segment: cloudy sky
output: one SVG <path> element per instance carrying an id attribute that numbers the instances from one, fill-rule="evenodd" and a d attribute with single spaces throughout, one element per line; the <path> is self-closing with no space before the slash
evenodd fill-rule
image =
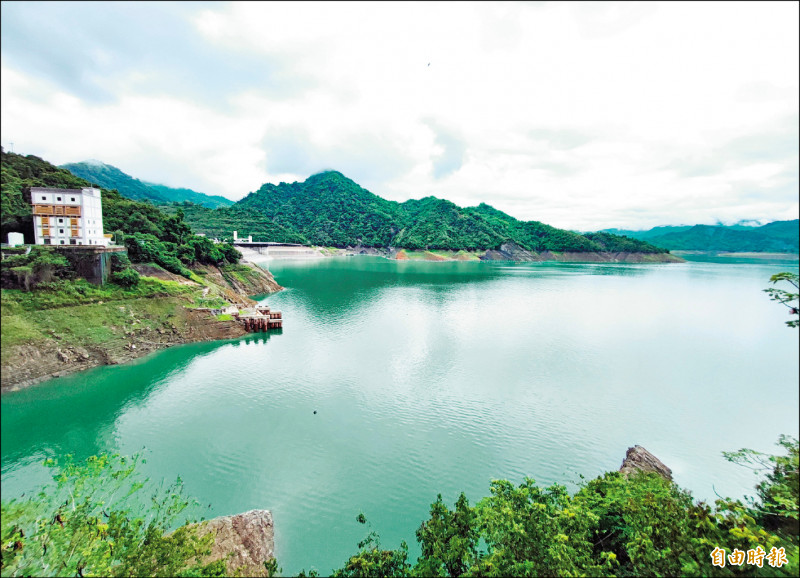
<path id="1" fill-rule="evenodd" d="M 337 169 L 377 195 L 398 201 L 434 195 L 465 206 L 486 202 L 517 217 L 583 231 L 607 227 L 646 228 L 657 225 L 798 218 L 799 15 L 797 2 L 634 2 L 408 3 L 2 2 L 1 145 L 20 154 L 34 154 L 56 164 L 98 159 L 140 179 L 239 199 L 265 182 L 299 181 L 320 170 Z"/>

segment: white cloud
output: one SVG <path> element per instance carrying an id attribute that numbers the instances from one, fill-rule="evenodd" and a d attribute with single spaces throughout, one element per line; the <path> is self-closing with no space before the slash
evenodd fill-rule
<path id="1" fill-rule="evenodd" d="M 319 169 L 336 168 L 377 194 L 398 201 L 432 194 L 468 206 L 484 201 L 515 216 L 575 229 L 714 221 L 716 217 L 778 219 L 797 218 L 797 147 L 780 123 L 798 123 L 798 5 L 794 3 L 446 3 L 239 3 L 216 5 L 160 4 L 162 28 L 152 32 L 141 9 L 127 5 L 128 31 L 148 48 L 142 57 L 133 45 L 116 45 L 107 35 L 92 46 L 90 29 L 81 31 L 82 47 L 58 46 L 81 57 L 68 60 L 84 79 L 83 84 L 56 72 L 47 59 L 58 52 L 45 44 L 38 53 L 22 55 L 9 46 L 30 20 L 33 7 L 3 4 L 2 142 L 57 163 L 99 158 L 139 178 L 239 198 L 267 181 L 300 180 Z M 93 6 L 60 7 L 77 27 Z M 109 93 L 100 101 L 86 94 L 92 85 Z M 114 13 L 114 3 L 104 3 L 104 13 Z"/>

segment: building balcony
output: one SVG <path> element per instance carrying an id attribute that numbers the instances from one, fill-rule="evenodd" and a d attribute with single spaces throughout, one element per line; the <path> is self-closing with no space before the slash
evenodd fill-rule
<path id="1" fill-rule="evenodd" d="M 33 205 L 32 211 L 33 215 L 44 216 L 49 216 L 56 215 L 60 216 L 81 217 L 81 207 L 77 206 L 38 205 Z"/>

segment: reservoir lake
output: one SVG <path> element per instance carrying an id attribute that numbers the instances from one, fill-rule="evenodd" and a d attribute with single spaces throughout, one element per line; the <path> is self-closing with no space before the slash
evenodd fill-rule
<path id="1" fill-rule="evenodd" d="M 143 473 L 155 480 L 182 478 L 187 492 L 203 505 L 196 514 L 208 518 L 262 508 L 274 512 L 276 556 L 286 575 L 316 568 L 323 576 L 343 564 L 369 529 L 355 520 L 363 512 L 387 549 L 408 541 L 412 558 L 419 554 L 414 534 L 439 492 L 450 506 L 463 490 L 472 504 L 489 493 L 490 480 L 502 478 L 518 483 L 527 475 L 545 486 L 559 481 L 574 490 L 581 479 L 619 468 L 627 448 L 640 443 L 671 468 L 676 482 L 701 500 L 752 495 L 757 478 L 750 470 L 726 462 L 720 452 L 747 447 L 772 453 L 780 433 L 798 436 L 798 330 L 787 328 L 788 310 L 762 293 L 773 273 L 798 270 L 798 261 L 696 260 L 679 264 L 610 264 L 392 261 L 374 256 L 265 263 L 286 291 L 259 298 L 284 314 L 284 330 L 234 340 L 172 347 L 123 366 L 100 367 L 2 396 L 2 496 L 9 500 L 49 480 L 44 458 L 72 454 L 81 459 L 101 452 L 144 453 Z"/>

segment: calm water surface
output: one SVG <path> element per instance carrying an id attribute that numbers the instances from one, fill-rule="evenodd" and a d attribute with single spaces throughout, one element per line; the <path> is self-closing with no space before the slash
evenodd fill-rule
<path id="1" fill-rule="evenodd" d="M 354 518 L 363 511 L 388 548 L 406 539 L 415 555 L 414 533 L 439 492 L 451 504 L 462 489 L 473 502 L 488 493 L 490 479 L 532 477 L 542 484 L 573 482 L 618 468 L 628 446 L 642 444 L 672 468 L 676 481 L 702 499 L 752 493 L 753 473 L 723 461 L 721 451 L 748 447 L 771 452 L 780 433 L 798 435 L 798 331 L 786 328 L 787 311 L 761 293 L 772 273 L 798 267 L 795 263 L 691 263 L 666 265 L 442 263 L 402 262 L 362 257 L 270 264 L 270 269 L 286 290 L 265 300 L 285 313 L 283 332 L 172 348 L 125 366 L 99 368 L 2 397 L 2 489 L 4 498 L 18 495 L 47 480 L 42 458 L 70 453 L 83 457 L 107 450 L 130 453 L 146 448 L 145 473 L 156 479 L 182 477 L 189 493 L 202 501 L 206 518 L 264 507 L 274 511 L 277 558 L 287 574 L 314 567 L 324 574 L 343 563 L 367 532 Z"/>

